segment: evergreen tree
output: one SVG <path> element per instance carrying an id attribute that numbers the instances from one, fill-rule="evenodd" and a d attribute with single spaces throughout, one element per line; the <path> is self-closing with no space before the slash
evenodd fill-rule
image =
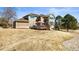
<path id="1" fill-rule="evenodd" d="M 60 15 L 58 15 L 55 20 L 55 29 L 56 29 L 60 30 L 61 26 L 61 22 L 62 18 Z"/>
<path id="2" fill-rule="evenodd" d="M 76 29 L 77 27 L 77 19 L 73 16 L 69 14 L 66 14 L 62 20 L 62 24 L 63 22 L 62 26 L 67 29 L 68 32 L 69 30 L 70 29 Z"/>

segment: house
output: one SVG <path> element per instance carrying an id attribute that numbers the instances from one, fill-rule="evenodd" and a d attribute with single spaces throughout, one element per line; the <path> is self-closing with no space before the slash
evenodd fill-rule
<path id="1" fill-rule="evenodd" d="M 14 28 L 28 28 L 41 29 L 49 29 L 53 27 L 54 27 L 53 22 L 54 22 L 54 18 L 52 14 L 48 15 L 39 14 L 41 15 L 31 13 L 27 15 L 25 15 L 22 19 L 15 21 L 14 22 Z M 50 25 L 50 23 L 51 23 L 51 24 Z"/>

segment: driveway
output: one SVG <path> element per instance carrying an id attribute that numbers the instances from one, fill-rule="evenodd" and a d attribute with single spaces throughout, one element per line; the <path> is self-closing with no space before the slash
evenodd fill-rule
<path id="1" fill-rule="evenodd" d="M 64 48 L 64 50 L 69 51 L 79 51 L 79 33 L 78 35 L 71 39 L 67 41 L 63 42 Z"/>

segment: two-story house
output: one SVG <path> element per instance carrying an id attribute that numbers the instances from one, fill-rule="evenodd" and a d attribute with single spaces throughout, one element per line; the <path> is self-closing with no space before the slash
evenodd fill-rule
<path id="1" fill-rule="evenodd" d="M 47 15 L 39 14 L 41 15 L 31 13 L 29 14 L 24 16 L 22 19 L 15 21 L 14 22 L 15 26 L 14 24 L 14 28 L 30 28 L 43 29 L 49 29 L 54 27 L 54 16 L 51 14 Z M 25 23 L 24 21 L 25 19 Z M 22 25 L 21 26 L 21 24 L 22 24 Z M 24 24 L 24 25 L 23 26 L 23 24 Z"/>

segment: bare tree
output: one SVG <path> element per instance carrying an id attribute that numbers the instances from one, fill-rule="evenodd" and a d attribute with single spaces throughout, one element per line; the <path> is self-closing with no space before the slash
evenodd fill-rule
<path id="1" fill-rule="evenodd" d="M 9 7 L 5 7 L 2 13 L 2 17 L 6 19 L 11 26 L 11 23 L 14 18 L 15 20 L 16 18 L 16 13 L 15 8 Z"/>
<path id="2" fill-rule="evenodd" d="M 8 20 L 13 19 L 17 18 L 16 17 L 16 12 L 14 8 L 10 7 L 5 7 L 2 13 L 2 16 L 8 19 Z"/>

